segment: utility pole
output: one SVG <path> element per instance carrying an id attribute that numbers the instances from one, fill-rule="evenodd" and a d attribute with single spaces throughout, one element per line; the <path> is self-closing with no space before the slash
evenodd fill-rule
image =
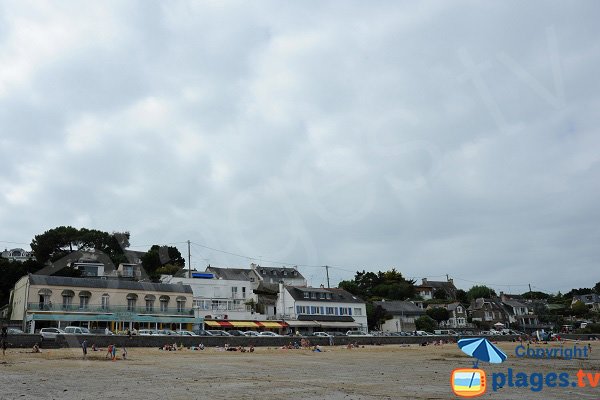
<path id="1" fill-rule="evenodd" d="M 326 269 L 327 283 L 327 287 L 330 288 L 329 270 L 329 268 L 326 264 L 325 269 Z"/>
<path id="2" fill-rule="evenodd" d="M 188 247 L 188 278 L 191 278 L 191 255 L 190 240 L 187 241 Z"/>

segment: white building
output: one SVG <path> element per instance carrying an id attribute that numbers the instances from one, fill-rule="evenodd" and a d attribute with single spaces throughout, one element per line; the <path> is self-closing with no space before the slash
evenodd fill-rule
<path id="1" fill-rule="evenodd" d="M 208 267 L 205 273 L 196 272 L 192 274 L 192 278 L 165 276 L 160 280 L 165 283 L 181 283 L 192 288 L 194 299 L 194 307 L 199 317 L 218 320 L 263 320 L 267 317 L 255 312 L 254 305 L 257 301 L 257 296 L 253 293 L 253 289 L 257 284 L 257 278 L 250 269 L 221 268 Z"/>
<path id="2" fill-rule="evenodd" d="M 368 331 L 366 305 L 361 299 L 342 289 L 287 286 L 280 283 L 276 306 L 277 317 L 285 321 L 292 330 L 307 333 L 318 331 L 345 331 L 353 329 Z"/>
<path id="3" fill-rule="evenodd" d="M 33 259 L 33 255 L 32 252 L 29 252 L 21 248 L 16 248 L 10 250 L 6 249 L 2 252 L 0 254 L 1 257 L 6 258 L 12 261 L 18 261 L 23 262 L 30 259 Z"/>

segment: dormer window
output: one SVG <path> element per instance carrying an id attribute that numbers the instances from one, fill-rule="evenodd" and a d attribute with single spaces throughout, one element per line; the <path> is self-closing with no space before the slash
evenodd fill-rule
<path id="1" fill-rule="evenodd" d="M 303 295 L 304 298 L 307 299 L 309 298 L 310 293 L 308 292 L 304 292 Z"/>

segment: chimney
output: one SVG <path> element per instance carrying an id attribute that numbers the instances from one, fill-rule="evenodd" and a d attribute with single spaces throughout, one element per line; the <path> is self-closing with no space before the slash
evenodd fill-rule
<path id="1" fill-rule="evenodd" d="M 422 285 L 427 285 L 427 278 L 422 278 Z"/>
<path id="2" fill-rule="evenodd" d="M 322 289 L 324 289 L 324 284 L 321 284 L 320 287 Z"/>

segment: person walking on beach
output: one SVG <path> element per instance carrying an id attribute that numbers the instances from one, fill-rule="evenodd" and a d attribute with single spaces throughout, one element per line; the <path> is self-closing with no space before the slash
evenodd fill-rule
<path id="1" fill-rule="evenodd" d="M 8 333 L 7 328 L 6 326 L 2 326 L 2 328 L 0 336 L 0 346 L 2 349 L 3 356 L 4 356 L 7 348 L 7 337 Z"/>
<path id="2" fill-rule="evenodd" d="M 88 346 L 87 341 L 88 340 L 84 339 L 81 345 L 83 353 L 83 358 L 86 359 L 87 355 L 87 350 Z"/>
<path id="3" fill-rule="evenodd" d="M 112 344 L 108 346 L 107 350 L 107 354 L 105 355 L 105 359 L 108 358 L 112 358 L 113 346 Z"/>

